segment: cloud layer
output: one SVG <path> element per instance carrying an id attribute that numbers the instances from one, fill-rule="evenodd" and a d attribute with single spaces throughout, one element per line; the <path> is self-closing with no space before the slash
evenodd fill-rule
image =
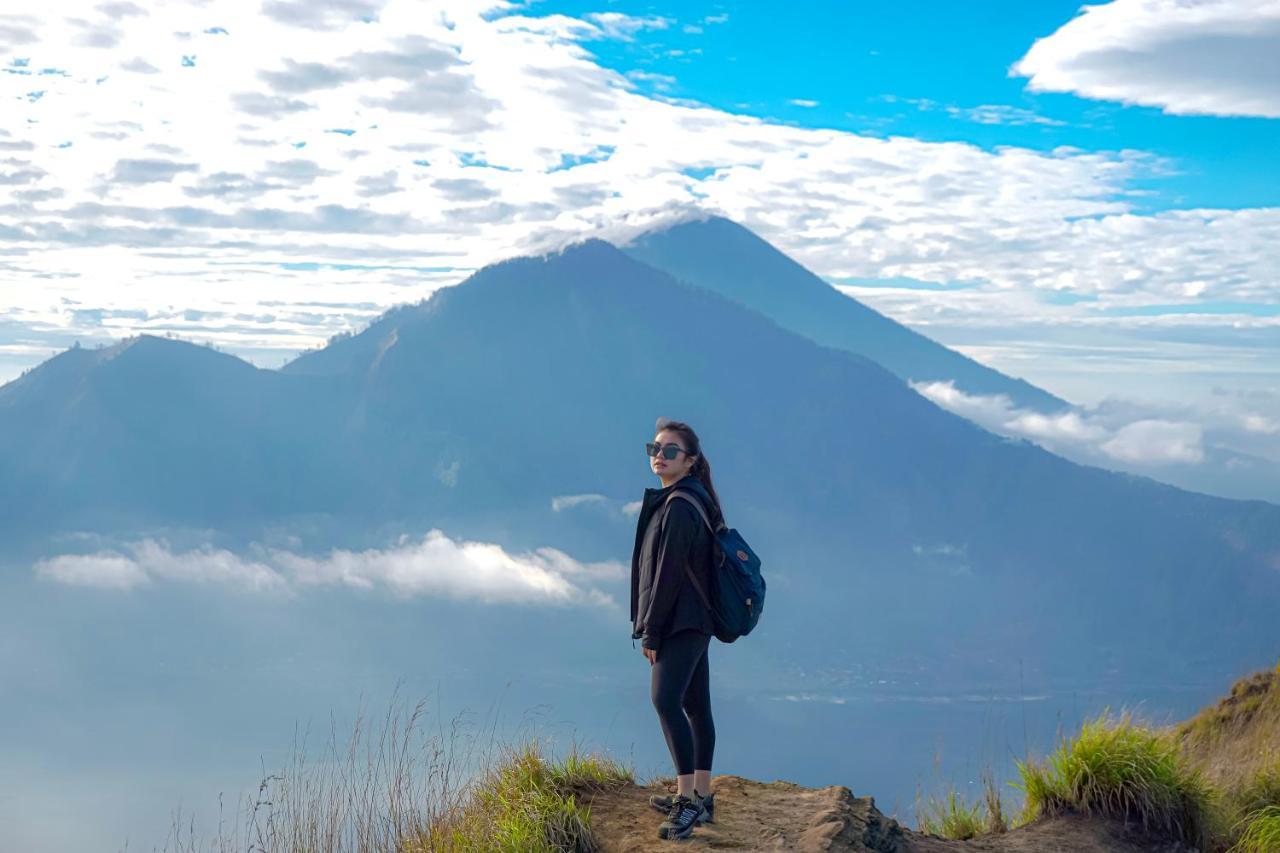
<path id="1" fill-rule="evenodd" d="M 1083 97 L 1159 107 L 1173 114 L 1280 117 L 1280 3 L 1268 0 L 1115 0 L 1109 3 L 1084 7 L 1079 15 L 1051 35 L 1036 41 L 1024 57 L 1012 67 L 1011 73 L 1029 78 L 1028 87 L 1037 91 L 1073 92 Z"/>
<path id="2" fill-rule="evenodd" d="M 1173 403 L 1110 397 L 1093 406 L 1075 407 L 1050 415 L 1015 407 L 1006 395 L 972 395 L 956 389 L 951 382 L 911 383 L 916 390 L 939 405 L 1002 435 L 1026 439 L 1077 462 L 1148 475 L 1189 488 L 1232 496 L 1280 500 L 1280 395 L 1219 393 L 1212 401 Z"/>
<path id="3" fill-rule="evenodd" d="M 662 81 L 607 69 L 591 53 L 592 45 L 706 24 L 618 14 L 531 16 L 515 5 L 365 0 L 323 4 L 275 1 L 262 6 L 226 3 L 102 6 L 52 3 L 1 21 L 0 86 L 10 108 L 0 128 L 0 279 L 5 321 L 0 330 L 0 365 L 33 362 L 74 335 L 88 342 L 143 331 L 172 330 L 249 355 L 270 366 L 397 303 L 419 299 L 485 263 L 592 233 L 605 236 L 693 210 L 715 210 L 742 221 L 824 276 L 972 283 L 952 309 L 964 322 L 1012 324 L 1075 316 L 1091 308 L 1273 299 L 1280 270 L 1280 210 L 1178 210 L 1139 216 L 1137 180 L 1157 177 L 1171 165 L 1141 151 L 1044 151 L 871 136 L 787 125 L 668 97 Z M 902 319 L 913 323 L 940 305 L 936 294 L 918 292 L 901 297 Z M 1243 312 L 1235 318 L 1273 327 L 1280 319 Z M 1100 300 L 1097 306 L 1045 301 L 1041 296 Z"/>
<path id="4" fill-rule="evenodd" d="M 38 562 L 33 569 L 38 578 L 67 585 L 126 590 L 158 583 L 213 584 L 246 591 L 292 595 L 311 587 L 338 587 L 386 591 L 398 597 L 426 596 L 498 604 L 617 607 L 611 596 L 596 587 L 622 580 L 625 569 L 614 561 L 583 563 L 556 549 L 545 546 L 524 554 L 512 554 L 495 544 L 455 540 L 435 528 L 417 542 L 405 537 L 393 548 L 359 551 L 335 550 L 321 558 L 275 549 L 255 549 L 258 553 L 246 556 L 210 547 L 174 552 L 164 540 L 145 539 L 115 551 L 58 556 Z"/>

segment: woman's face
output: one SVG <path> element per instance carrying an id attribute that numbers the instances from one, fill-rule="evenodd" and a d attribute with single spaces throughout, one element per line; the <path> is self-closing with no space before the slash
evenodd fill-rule
<path id="1" fill-rule="evenodd" d="M 649 458 L 653 472 L 659 476 L 665 484 L 669 484 L 686 475 L 690 470 L 696 457 L 691 457 L 684 451 L 685 445 L 682 437 L 678 432 L 667 430 L 662 430 L 654 437 L 654 443 L 664 447 L 670 444 L 680 447 L 682 452 L 678 453 L 674 459 L 668 459 L 660 452 L 658 456 Z"/>

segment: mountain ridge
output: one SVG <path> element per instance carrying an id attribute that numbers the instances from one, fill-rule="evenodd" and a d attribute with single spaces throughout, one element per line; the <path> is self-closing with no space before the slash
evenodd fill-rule
<path id="1" fill-rule="evenodd" d="M 626 238 L 619 247 L 632 256 L 698 286 L 717 291 L 774 319 L 778 323 L 819 343 L 858 352 L 908 381 L 953 381 L 969 394 L 1005 394 L 1018 405 L 1049 413 L 1068 407 L 1070 403 L 1022 379 L 1008 376 L 963 355 L 845 295 L 750 230 L 722 216 L 707 216 L 676 221 Z"/>
<path id="2" fill-rule="evenodd" d="M 418 305 L 390 312 L 359 335 L 339 339 L 277 372 L 223 364 L 220 354 L 186 352 L 181 344 L 148 342 L 90 372 L 88 394 L 54 419 L 34 417 L 31 407 L 0 406 L 0 498 L 21 510 L 0 520 L 10 540 L 35 537 L 36 546 L 69 529 L 142 536 L 158 525 L 244 530 L 246 545 L 303 517 L 328 546 L 381 529 L 409 532 L 436 525 L 518 550 L 543 546 L 616 560 L 633 539 L 629 516 L 556 511 L 555 495 L 593 494 L 621 502 L 649 472 L 639 452 L 658 413 L 690 421 L 704 438 L 727 520 L 768 557 L 779 595 L 768 653 L 783 661 L 819 644 L 838 662 L 858 653 L 880 653 L 894 666 L 944 679 L 955 654 L 979 663 L 1024 648 L 1030 669 L 1064 665 L 1083 642 L 1130 665 L 1168 669 L 1248 658 L 1280 634 L 1264 612 L 1278 585 L 1267 560 L 1280 559 L 1280 507 L 1204 496 L 1143 478 L 1077 465 L 1030 443 L 1005 439 L 930 402 L 889 371 L 862 355 L 817 343 L 724 296 L 676 279 L 600 241 L 552 254 L 495 264 Z"/>

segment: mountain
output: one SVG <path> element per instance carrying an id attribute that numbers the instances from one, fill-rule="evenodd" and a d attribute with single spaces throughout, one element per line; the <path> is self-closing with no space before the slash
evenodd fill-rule
<path id="1" fill-rule="evenodd" d="M 691 284 L 714 291 L 770 317 L 780 325 L 822 344 L 865 355 L 907 381 L 954 381 L 956 387 L 970 394 L 1005 394 L 1017 405 L 1047 413 L 1068 407 L 1069 403 L 1031 384 L 982 365 L 894 321 L 841 292 L 744 227 L 725 218 L 715 216 L 680 223 L 640 235 L 620 247 L 632 257 Z"/>
<path id="2" fill-rule="evenodd" d="M 0 523 L 0 532 L 47 531 L 50 527 L 107 529 L 139 520 L 159 524 L 182 520 L 207 524 L 270 510 L 300 512 L 327 493 L 323 460 L 330 456 L 326 435 L 308 425 L 334 419 L 332 394 L 312 383 L 254 367 L 235 357 L 182 341 L 145 335 L 99 350 L 75 348 L 61 353 L 0 390 L 0 502 L 11 509 Z M 304 492 L 293 487 L 300 480 L 310 483 Z"/>
<path id="3" fill-rule="evenodd" d="M 166 525 L 237 530 L 248 540 L 302 524 L 325 544 L 433 528 L 519 550 L 552 545 L 582 560 L 628 559 L 635 519 L 624 512 L 556 511 L 553 496 L 589 494 L 620 508 L 653 482 L 641 450 L 659 414 L 690 421 L 703 437 L 727 518 L 763 556 L 770 585 L 769 611 L 738 676 L 836 690 L 865 677 L 862 660 L 881 655 L 907 684 L 961 682 L 975 668 L 1023 658 L 1030 674 L 1094 673 L 1099 666 L 1182 678 L 1189 669 L 1249 664 L 1280 639 L 1272 610 L 1280 585 L 1280 506 L 1207 497 L 1137 477 L 1076 465 L 1025 442 L 1004 439 L 934 405 L 880 365 L 856 353 L 820 345 L 717 293 L 681 282 L 597 240 L 558 253 L 495 264 L 420 304 L 390 311 L 364 331 L 269 372 L 190 344 L 144 337 L 110 351 L 64 353 L 0 391 L 0 499 L 20 510 L 0 520 L 5 537 L 46 551 L 58 532 L 93 530 L 120 535 Z M 625 603 L 625 578 L 614 591 Z"/>

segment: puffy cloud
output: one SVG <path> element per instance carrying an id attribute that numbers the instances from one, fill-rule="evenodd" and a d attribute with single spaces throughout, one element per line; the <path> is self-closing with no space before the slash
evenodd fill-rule
<path id="1" fill-rule="evenodd" d="M 399 597 L 426 596 L 504 604 L 616 606 L 611 596 L 595 587 L 622 579 L 624 570 L 617 562 L 583 563 L 555 548 L 543 547 L 515 555 L 494 544 L 452 539 L 436 528 L 417 541 L 404 537 L 392 548 L 359 551 L 335 550 L 321 557 L 255 546 L 252 558 L 209 546 L 175 553 L 166 542 L 148 538 L 119 550 L 80 555 L 62 555 L 39 561 L 33 568 L 38 578 L 68 585 L 125 590 L 156 582 L 221 585 L 237 589 L 291 595 L 310 587 L 343 587 L 385 590 Z"/>
<path id="2" fill-rule="evenodd" d="M 1203 460 L 1202 431 L 1198 425 L 1154 419 L 1148 419 L 1126 425 L 1100 446 L 1103 451 L 1114 458 L 1132 462 L 1176 462 L 1197 463 Z"/>
<path id="3" fill-rule="evenodd" d="M 36 563 L 35 570 L 38 577 L 70 585 L 117 589 L 129 589 L 149 582 L 149 575 L 134 559 L 117 554 L 100 553 L 87 555 L 63 555 Z"/>
<path id="4" fill-rule="evenodd" d="M 1067 444 L 1093 448 L 1113 459 L 1132 462 L 1200 462 L 1203 458 L 1201 427 L 1194 423 L 1146 418 L 1127 423 L 1116 423 L 1114 418 L 1080 409 L 1070 409 L 1050 415 L 1017 408 L 1006 395 L 971 395 L 957 389 L 951 381 L 911 383 L 913 388 L 942 407 L 1003 434 L 1030 439 L 1056 450 Z"/>
<path id="5" fill-rule="evenodd" d="M 1144 474 L 1188 488 L 1239 497 L 1280 499 L 1276 476 L 1280 471 L 1280 393 L 1230 391 L 1219 387 L 1211 398 L 1191 403 L 1176 403 L 1109 397 L 1092 406 L 1075 407 L 1050 415 L 1017 408 L 1006 395 L 971 395 L 957 389 L 951 381 L 910 383 L 915 390 L 944 408 L 965 417 L 994 432 L 1032 441 L 1051 451 L 1081 463 Z"/>
<path id="6" fill-rule="evenodd" d="M 225 550 L 205 548 L 174 554 L 165 543 L 146 539 L 129 546 L 127 554 L 104 552 L 85 555 L 63 555 L 38 562 L 34 568 L 37 577 L 70 585 L 120 589 L 127 589 L 161 580 L 195 583 L 218 583 L 256 590 L 279 590 L 285 587 L 284 579 L 271 567 L 260 562 L 244 559 Z"/>
<path id="7" fill-rule="evenodd" d="M 1280 64 L 1274 60 L 1280 53 L 1280 4 L 1274 0 L 1115 0 L 1109 3 L 1084 7 L 1078 16 L 1047 37 L 1037 40 L 1010 73 L 1028 78 L 1031 90 L 1069 92 L 1090 98 L 1161 107 L 1168 113 L 1280 117 Z"/>

